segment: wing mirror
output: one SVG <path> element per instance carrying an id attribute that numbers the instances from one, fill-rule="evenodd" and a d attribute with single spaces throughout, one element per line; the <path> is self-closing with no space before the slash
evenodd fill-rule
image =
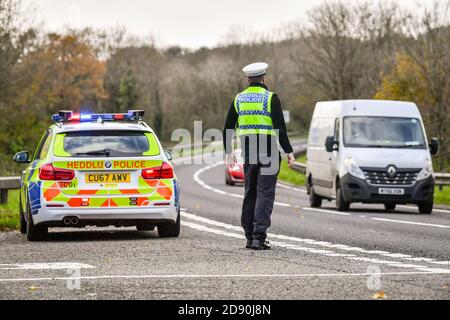
<path id="1" fill-rule="evenodd" d="M 173 159 L 173 156 L 171 152 L 167 150 L 164 151 L 166 158 L 170 161 L 174 160 Z"/>
<path id="2" fill-rule="evenodd" d="M 325 147 L 327 152 L 332 153 L 330 152 L 338 151 L 339 149 L 339 142 L 335 141 L 334 137 L 332 136 L 328 137 L 326 139 Z"/>
<path id="3" fill-rule="evenodd" d="M 431 155 L 437 155 L 439 151 L 439 140 L 436 138 L 432 138 L 429 146 Z"/>
<path id="4" fill-rule="evenodd" d="M 26 164 L 31 163 L 30 154 L 28 151 L 18 152 L 14 157 L 14 161 L 21 164 Z"/>

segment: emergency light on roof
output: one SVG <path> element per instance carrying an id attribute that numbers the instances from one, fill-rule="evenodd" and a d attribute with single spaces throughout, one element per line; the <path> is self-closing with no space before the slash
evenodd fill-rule
<path id="1" fill-rule="evenodd" d="M 72 111 L 67 110 L 63 110 L 58 113 L 52 116 L 52 120 L 59 123 L 74 122 L 95 122 L 118 121 L 141 121 L 145 113 L 143 110 L 131 110 L 126 113 L 99 114 L 81 113 L 75 113 Z"/>

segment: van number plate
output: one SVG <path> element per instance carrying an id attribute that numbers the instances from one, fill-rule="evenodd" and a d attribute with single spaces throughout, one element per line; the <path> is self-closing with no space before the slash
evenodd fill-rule
<path id="1" fill-rule="evenodd" d="M 405 195 L 405 189 L 395 188 L 380 188 L 379 190 L 379 194 L 382 195 L 397 195 L 395 196 L 401 195 Z"/>

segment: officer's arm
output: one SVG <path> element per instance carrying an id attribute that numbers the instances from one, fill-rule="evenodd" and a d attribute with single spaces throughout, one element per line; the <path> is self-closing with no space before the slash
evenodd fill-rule
<path id="1" fill-rule="evenodd" d="M 238 115 L 234 106 L 234 103 L 231 104 L 226 120 L 223 132 L 223 137 L 224 149 L 227 155 L 232 153 L 232 141 L 238 118 Z"/>
<path id="2" fill-rule="evenodd" d="M 285 153 L 289 154 L 293 153 L 293 148 L 291 144 L 287 133 L 287 129 L 284 116 L 281 105 L 281 102 L 278 96 L 275 93 L 272 98 L 272 117 L 274 129 L 278 130 L 279 135 L 278 136 L 279 142 Z"/>

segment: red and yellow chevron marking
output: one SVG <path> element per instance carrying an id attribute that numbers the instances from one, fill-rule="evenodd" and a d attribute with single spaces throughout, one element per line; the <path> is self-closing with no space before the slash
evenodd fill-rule
<path id="1" fill-rule="evenodd" d="M 70 207 L 74 208 L 119 207 L 127 207 L 146 206 L 152 203 L 160 201 L 170 201 L 174 195 L 173 186 L 173 181 L 169 179 L 165 180 L 141 181 L 138 189 L 112 189 L 90 190 L 62 189 L 58 182 L 45 182 L 43 186 L 43 196 L 47 202 L 56 202 L 65 203 Z M 132 201 L 129 197 L 134 196 Z"/>

